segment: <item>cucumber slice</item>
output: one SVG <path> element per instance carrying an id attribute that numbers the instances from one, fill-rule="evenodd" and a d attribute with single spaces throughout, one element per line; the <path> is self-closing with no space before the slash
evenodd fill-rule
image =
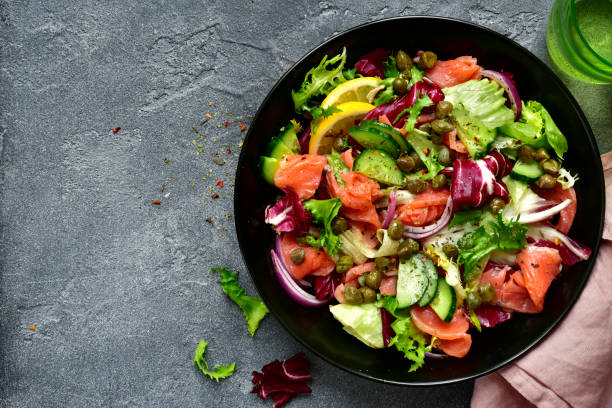
<path id="1" fill-rule="evenodd" d="M 377 149 L 366 149 L 355 159 L 353 169 L 375 180 L 388 185 L 402 186 L 404 182 L 402 173 L 399 169 L 395 160 L 385 151 Z"/>
<path id="2" fill-rule="evenodd" d="M 280 161 L 274 158 L 264 156 L 260 156 L 260 160 L 259 164 L 262 177 L 270 184 L 274 185 L 274 176 L 280 165 Z"/>
<path id="3" fill-rule="evenodd" d="M 516 180 L 528 182 L 533 182 L 540 178 L 544 173 L 540 166 L 538 162 L 533 160 L 531 161 L 525 162 L 519 159 L 515 164 L 509 176 Z"/>
<path id="4" fill-rule="evenodd" d="M 382 132 L 375 129 L 365 128 L 361 126 L 357 126 L 348 130 L 349 135 L 362 146 L 366 148 L 380 149 L 385 151 L 394 157 L 398 157 L 400 152 L 400 148 L 393 138 Z"/>
<path id="5" fill-rule="evenodd" d="M 486 126 L 477 118 L 469 116 L 464 108 L 460 105 L 453 108 L 452 112 L 455 118 L 454 122 L 456 127 L 458 137 L 466 146 L 471 158 L 478 159 L 485 156 L 497 135 L 497 129 L 490 129 Z"/>
<path id="6" fill-rule="evenodd" d="M 288 124 L 282 132 L 277 136 L 294 154 L 299 153 L 301 149 L 298 137 L 295 128 L 293 124 Z"/>
<path id="7" fill-rule="evenodd" d="M 267 147 L 266 156 L 276 159 L 282 159 L 285 155 L 295 154 L 290 148 L 285 145 L 279 137 L 275 137 L 270 140 Z"/>
<path id="8" fill-rule="evenodd" d="M 436 267 L 431 259 L 419 253 L 418 257 L 423 263 L 428 279 L 428 285 L 423 295 L 419 301 L 419 306 L 424 307 L 430 304 L 436 295 L 438 283 L 438 273 Z"/>
<path id="9" fill-rule="evenodd" d="M 438 281 L 436 294 L 433 300 L 430 304 L 431 307 L 442 320 L 447 323 L 450 323 L 453 317 L 456 307 L 456 296 L 455 291 L 446 281 L 444 277 L 438 277 Z"/>
<path id="10" fill-rule="evenodd" d="M 375 129 L 388 135 L 399 145 L 401 151 L 405 153 L 410 152 L 411 148 L 406 139 L 401 133 L 394 128 L 388 124 L 375 120 L 363 120 L 359 126 L 370 129 Z"/>
<path id="11" fill-rule="evenodd" d="M 398 274 L 396 298 L 398 302 L 398 307 L 403 308 L 408 307 L 418 302 L 426 291 L 429 283 L 428 277 L 425 268 L 424 262 L 415 256 L 406 261 L 400 262 Z"/>

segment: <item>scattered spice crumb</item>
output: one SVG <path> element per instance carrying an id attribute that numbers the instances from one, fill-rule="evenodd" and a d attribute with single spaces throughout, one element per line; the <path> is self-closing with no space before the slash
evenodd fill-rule
<path id="1" fill-rule="evenodd" d="M 206 113 L 205 115 L 209 120 L 212 116 L 209 114 L 211 113 Z"/>
<path id="2" fill-rule="evenodd" d="M 211 196 L 212 199 L 216 199 L 219 198 L 219 194 L 216 193 Z"/>
<path id="3" fill-rule="evenodd" d="M 213 103 L 211 100 L 209 103 L 209 106 L 212 106 L 213 104 Z"/>
<path id="4" fill-rule="evenodd" d="M 227 154 L 231 154 L 232 152 L 232 150 L 231 149 L 227 149 Z"/>
<path id="5" fill-rule="evenodd" d="M 229 121 L 225 121 L 224 125 L 225 125 L 226 128 L 229 127 L 230 123 Z"/>
<path id="6" fill-rule="evenodd" d="M 192 130 L 196 133 L 199 134 L 199 130 L 194 126 L 192 126 Z"/>
<path id="7" fill-rule="evenodd" d="M 36 325 L 31 325 L 30 327 L 29 325 L 29 330 L 33 331 L 36 330 Z"/>
<path id="8" fill-rule="evenodd" d="M 165 194 L 164 197 L 164 198 L 168 198 L 169 197 L 171 193 L 169 192 Z"/>
<path id="9" fill-rule="evenodd" d="M 166 163 L 166 164 L 170 162 L 170 160 L 166 158 L 163 159 L 164 163 Z"/>
<path id="10" fill-rule="evenodd" d="M 218 180 L 220 181 L 217 181 L 216 185 L 220 187 L 223 187 L 223 183 L 224 184 L 222 180 Z"/>
<path id="11" fill-rule="evenodd" d="M 243 141 L 241 140 L 238 145 L 240 147 L 244 146 L 243 145 Z"/>
<path id="12" fill-rule="evenodd" d="M 240 126 L 241 131 L 245 131 L 247 129 L 247 125 L 245 123 L 241 123 Z"/>
<path id="13" fill-rule="evenodd" d="M 226 163 L 217 159 L 213 159 L 213 162 L 218 165 L 221 166 L 225 164 Z"/>
<path id="14" fill-rule="evenodd" d="M 207 255 L 205 254 L 200 255 L 203 257 L 201 258 L 206 258 Z"/>
<path id="15" fill-rule="evenodd" d="M 165 189 L 165 184 L 162 184 L 161 187 L 161 192 L 163 193 Z"/>
<path id="16" fill-rule="evenodd" d="M 208 217 L 204 220 L 207 222 L 212 225 L 213 225 L 213 221 L 212 218 Z"/>
<path id="17" fill-rule="evenodd" d="M 114 134 L 118 133 L 121 129 L 121 127 L 116 127 L 112 129 L 113 134 Z"/>
<path id="18" fill-rule="evenodd" d="M 226 214 L 225 213 L 225 218 L 228 222 L 230 220 L 231 216 L 232 215 Z"/>
<path id="19" fill-rule="evenodd" d="M 155 205 L 159 205 L 162 203 L 158 200 L 154 199 L 153 201 L 152 199 L 152 203 Z"/>

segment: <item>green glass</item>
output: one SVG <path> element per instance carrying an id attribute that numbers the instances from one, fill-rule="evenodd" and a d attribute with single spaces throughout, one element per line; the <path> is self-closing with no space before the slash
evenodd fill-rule
<path id="1" fill-rule="evenodd" d="M 551 58 L 560 69 L 569 75 L 580 80 L 593 83 L 607 84 L 612 83 L 612 0 L 556 0 L 552 8 L 549 19 L 546 38 L 547 46 Z"/>

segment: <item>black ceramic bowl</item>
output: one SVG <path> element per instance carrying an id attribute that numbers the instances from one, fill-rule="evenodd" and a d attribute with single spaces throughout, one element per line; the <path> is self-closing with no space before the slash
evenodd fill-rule
<path id="1" fill-rule="evenodd" d="M 604 216 L 604 185 L 602 168 L 597 147 L 590 128 L 578 104 L 563 84 L 549 68 L 530 52 L 513 41 L 493 31 L 473 24 L 445 18 L 429 17 L 401 17 L 373 22 L 349 30 L 327 41 L 309 53 L 292 67 L 277 83 L 263 102 L 252 123 L 241 153 L 237 171 L 235 193 L 235 220 L 238 239 L 245 262 L 262 298 L 270 310 L 294 337 L 319 356 L 342 369 L 373 380 L 403 385 L 430 385 L 450 383 L 473 378 L 496 370 L 529 350 L 553 329 L 570 309 L 579 295 L 593 266 L 600 240 Z M 516 314 L 513 319 L 482 333 L 472 333 L 473 345 L 468 355 L 461 359 L 428 360 L 422 368 L 412 373 L 407 372 L 410 364 L 395 349 L 378 350 L 370 348 L 343 331 L 341 324 L 334 320 L 327 307 L 311 309 L 297 305 L 285 293 L 274 274 L 269 254 L 275 233 L 264 222 L 264 208 L 274 200 L 276 191 L 258 176 L 257 162 L 271 136 L 295 116 L 290 90 L 298 88 L 307 71 L 318 64 L 324 55 L 336 55 L 346 46 L 349 57 L 347 65 L 352 66 L 358 57 L 379 47 L 396 50 L 400 48 L 412 54 L 421 49 L 434 51 L 443 60 L 465 55 L 476 56 L 480 65 L 489 69 L 513 72 L 522 100 L 535 99 L 545 106 L 568 139 L 569 145 L 565 166 L 581 174 L 576 188 L 579 199 L 576 219 L 570 235 L 594 249 L 594 254 L 589 261 L 580 263 L 562 273 L 553 283 L 547 294 L 544 312 L 536 315 Z"/>

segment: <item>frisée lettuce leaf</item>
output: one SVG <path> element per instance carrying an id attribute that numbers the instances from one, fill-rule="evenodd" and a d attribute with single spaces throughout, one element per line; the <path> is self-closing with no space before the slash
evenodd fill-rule
<path id="1" fill-rule="evenodd" d="M 332 221 L 338 213 L 342 204 L 339 198 L 332 198 L 334 199 L 323 200 L 311 199 L 302 203 L 304 208 L 312 214 L 313 222 L 317 223 L 323 226 L 323 231 L 321 231 L 319 238 L 312 237 L 312 242 L 308 242 L 313 246 L 324 247 L 330 256 L 335 256 L 341 247 L 340 239 L 333 231 L 331 225 Z"/>
<path id="2" fill-rule="evenodd" d="M 206 350 L 207 346 L 207 342 L 203 339 L 201 340 L 196 349 L 192 365 L 197 365 L 202 372 L 210 378 L 217 382 L 221 379 L 227 378 L 235 373 L 235 367 L 236 363 L 234 362 L 228 365 L 216 365 L 210 370 L 208 369 L 208 365 L 204 357 Z"/>

